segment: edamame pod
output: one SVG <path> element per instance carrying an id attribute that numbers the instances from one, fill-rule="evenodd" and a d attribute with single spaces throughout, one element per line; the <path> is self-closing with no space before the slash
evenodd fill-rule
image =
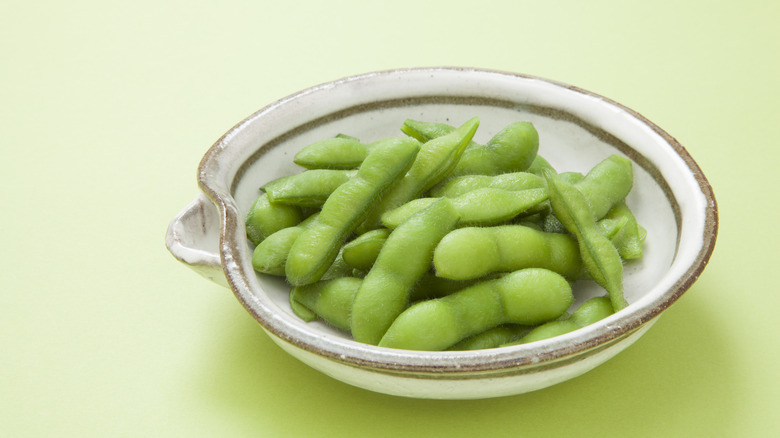
<path id="1" fill-rule="evenodd" d="M 433 261 L 437 276 L 457 280 L 464 280 L 478 278 L 491 273 L 515 271 L 519 269 L 535 267 L 549 269 L 568 278 L 577 278 L 582 269 L 577 240 L 567 234 L 548 233 L 520 225 L 502 225 L 491 227 L 469 227 L 456 229 L 443 238 L 435 250 Z"/>
<path id="2" fill-rule="evenodd" d="M 401 130 L 404 133 L 424 143 L 431 140 L 448 134 L 457 129 L 454 126 L 444 123 L 429 122 L 406 119 L 402 125 Z M 466 148 L 476 147 L 481 146 L 471 140 Z"/>
<path id="3" fill-rule="evenodd" d="M 307 285 L 294 287 L 291 291 L 291 300 L 309 310 L 325 321 L 337 328 L 348 331 L 350 330 L 350 317 L 356 293 L 362 283 L 362 279 L 351 277 L 341 277 L 335 279 L 320 281 Z M 305 321 L 311 316 L 305 311 L 301 315 Z"/>
<path id="4" fill-rule="evenodd" d="M 338 187 L 325 202 L 319 215 L 312 225 L 300 235 L 291 248 L 285 268 L 287 279 L 293 285 L 297 286 L 312 283 L 319 280 L 335 259 L 345 239 L 365 218 L 371 206 L 397 181 L 403 176 L 412 164 L 420 148 L 419 144 L 416 140 L 407 137 L 387 139 L 373 148 L 360 167 L 356 176 Z"/>
<path id="5" fill-rule="evenodd" d="M 477 350 L 482 349 L 496 348 L 512 341 L 518 337 L 532 330 L 529 326 L 515 325 L 510 324 L 492 328 L 478 334 L 469 337 L 459 342 L 448 348 L 448 350 L 455 351 Z"/>
<path id="6" fill-rule="evenodd" d="M 262 188 L 268 196 L 270 203 L 293 205 L 319 208 L 336 188 L 356 175 L 358 171 L 348 170 L 313 169 L 296 174 L 282 177 L 267 184 Z"/>
<path id="7" fill-rule="evenodd" d="M 614 235 L 610 236 L 610 239 L 616 247 L 621 257 L 625 260 L 641 259 L 643 253 L 642 249 L 642 245 L 646 237 L 646 230 L 639 224 L 631 211 L 624 202 L 619 202 L 605 215 L 603 220 L 618 220 L 625 224 L 618 229 Z"/>
<path id="8" fill-rule="evenodd" d="M 270 235 L 282 229 L 297 225 L 303 218 L 303 214 L 300 208 L 296 206 L 276 204 L 272 204 L 266 194 L 262 193 L 255 201 L 251 207 L 246 217 L 245 221 L 246 233 L 249 240 L 255 245 L 257 245 Z"/>
<path id="9" fill-rule="evenodd" d="M 413 305 L 399 315 L 379 342 L 379 346 L 415 350 L 443 350 L 466 338 L 502 324 L 534 325 L 555 319 L 562 315 L 573 301 L 572 291 L 568 282 L 560 275 L 545 269 L 531 268 L 510 273 L 496 280 L 486 281 L 443 298 L 425 301 Z"/>
<path id="10" fill-rule="evenodd" d="M 610 240 L 600 232 L 588 203 L 583 193 L 572 185 L 565 182 L 557 175 L 552 172 L 546 172 L 545 176 L 547 180 L 551 206 L 555 215 L 569 232 L 575 235 L 579 246 L 583 264 L 587 271 L 594 280 L 607 290 L 612 301 L 612 306 L 616 311 L 624 308 L 627 304 L 623 295 L 623 269 L 622 260 L 617 250 Z"/>
<path id="11" fill-rule="evenodd" d="M 295 241 L 300 235 L 316 218 L 317 214 L 314 214 L 297 225 L 285 228 L 274 233 L 258 244 L 253 252 L 252 261 L 253 268 L 258 272 L 272 275 L 285 276 L 285 267 L 290 249 Z"/>
<path id="12" fill-rule="evenodd" d="M 538 154 L 534 159 L 531 164 L 525 172 L 531 173 L 537 175 L 541 177 L 544 171 L 547 170 L 555 171 L 554 167 L 544 158 Z"/>
<path id="13" fill-rule="evenodd" d="M 451 133 L 424 143 L 414 163 L 405 176 L 390 190 L 382 197 L 379 203 L 369 214 L 365 221 L 357 230 L 360 234 L 380 226 L 380 217 L 384 212 L 397 207 L 421 195 L 444 178 L 456 164 L 461 156 L 467 144 L 472 138 L 479 125 L 479 119 L 475 117 L 469 120 Z"/>
<path id="14" fill-rule="evenodd" d="M 518 122 L 509 125 L 492 137 L 485 146 L 466 150 L 457 165 L 452 171 L 451 175 L 455 176 L 471 174 L 493 175 L 526 170 L 532 163 L 538 151 L 539 139 L 537 131 L 530 122 Z"/>
<path id="15" fill-rule="evenodd" d="M 516 341 L 502 345 L 503 346 L 527 343 L 550 338 L 574 331 L 578 329 L 594 323 L 614 313 L 609 297 L 596 297 L 588 300 L 579 307 L 569 318 L 548 322 L 533 329 L 528 333 Z"/>
<path id="16" fill-rule="evenodd" d="M 390 230 L 386 228 L 381 228 L 364 233 L 344 245 L 342 252 L 344 261 L 351 266 L 356 269 L 367 271 L 372 267 L 381 249 L 390 233 Z"/>
<path id="17" fill-rule="evenodd" d="M 430 192 L 431 196 L 436 197 L 447 197 L 454 198 L 474 190 L 484 188 L 491 188 L 515 191 L 547 187 L 543 178 L 528 172 L 511 172 L 497 175 L 466 175 L 450 178 L 433 187 Z"/>
<path id="18" fill-rule="evenodd" d="M 354 137 L 340 135 L 338 136 L 318 141 L 307 146 L 300 150 L 295 156 L 293 161 L 297 164 L 308 169 L 357 169 L 367 156 L 369 151 L 369 146 L 363 144 Z"/>
<path id="19" fill-rule="evenodd" d="M 548 199 L 547 189 L 533 189 L 518 191 L 509 191 L 501 189 L 483 188 L 471 191 L 451 199 L 452 203 L 460 217 L 457 226 L 479 225 L 485 226 L 498 224 L 511 219 L 533 208 Z M 381 219 L 384 226 L 391 229 L 396 227 L 410 216 L 441 198 L 417 198 L 397 208 L 384 213 Z"/>
<path id="20" fill-rule="evenodd" d="M 408 305 L 412 289 L 416 282 L 429 270 L 434 249 L 442 237 L 453 229 L 459 217 L 448 199 L 441 198 L 435 203 L 414 215 L 404 222 L 389 235 L 373 266 L 365 278 L 355 298 L 352 313 L 351 329 L 354 340 L 370 344 L 376 344 L 393 321 Z"/>
<path id="21" fill-rule="evenodd" d="M 631 160 L 617 155 L 612 155 L 594 166 L 580 181 L 576 182 L 575 187 L 585 196 L 595 220 L 603 218 L 615 204 L 625 199 L 633 185 L 633 172 Z"/>

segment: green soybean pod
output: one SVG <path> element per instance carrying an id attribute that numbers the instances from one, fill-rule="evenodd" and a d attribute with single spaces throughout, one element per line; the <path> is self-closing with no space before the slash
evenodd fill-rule
<path id="1" fill-rule="evenodd" d="M 479 119 L 475 117 L 469 120 L 451 133 L 424 143 L 414 163 L 405 176 L 390 190 L 382 197 L 378 205 L 374 207 L 357 231 L 361 234 L 372 229 L 378 228 L 381 224 L 381 214 L 388 210 L 395 208 L 421 195 L 444 178 L 458 162 L 467 144 L 471 140 L 479 125 Z"/>
<path id="2" fill-rule="evenodd" d="M 318 208 L 322 206 L 325 201 L 336 188 L 356 175 L 357 171 L 349 170 L 313 169 L 296 174 L 285 176 L 270 182 L 262 188 L 268 196 L 269 202 L 277 204 L 284 204 Z"/>
<path id="3" fill-rule="evenodd" d="M 491 188 L 480 188 L 454 198 L 450 198 L 460 218 L 457 226 L 480 225 L 484 226 L 498 224 L 514 218 L 547 200 L 548 196 L 546 189 L 533 189 L 518 191 L 513 191 Z M 417 198 L 397 208 L 384 213 L 381 219 L 384 226 L 393 229 L 416 212 L 441 198 Z"/>
<path id="4" fill-rule="evenodd" d="M 406 119 L 403 123 L 401 129 L 402 132 L 424 143 L 428 141 L 448 134 L 455 130 L 457 128 L 446 123 L 428 122 L 410 119 Z M 471 140 L 467 146 L 468 148 L 481 146 Z"/>
<path id="5" fill-rule="evenodd" d="M 388 237 L 371 269 L 366 276 L 355 298 L 352 313 L 351 329 L 354 340 L 370 344 L 377 344 L 394 319 L 408 306 L 411 292 L 416 282 L 429 270 L 434 249 L 441 238 L 453 229 L 459 217 L 448 199 L 442 198 L 435 203 L 411 217 L 394 230 Z"/>
<path id="6" fill-rule="evenodd" d="M 615 239 L 620 232 L 628 223 L 628 219 L 624 217 L 622 218 L 605 218 L 598 221 L 597 224 L 599 230 L 602 234 L 608 238 L 615 244 Z"/>
<path id="7" fill-rule="evenodd" d="M 474 190 L 484 188 L 491 188 L 515 191 L 547 187 L 543 178 L 528 172 L 511 172 L 497 175 L 464 175 L 447 179 L 432 188 L 429 194 L 433 197 L 447 197 L 454 198 Z"/>
<path id="8" fill-rule="evenodd" d="M 487 142 L 483 147 L 473 148 L 466 151 L 452 171 L 451 176 L 456 176 L 470 174 L 476 174 L 493 175 L 526 170 L 532 163 L 538 151 L 539 143 L 539 136 L 532 123 L 526 122 L 518 122 L 509 125 L 500 131 Z"/>
<path id="9" fill-rule="evenodd" d="M 296 206 L 277 204 L 271 203 L 266 193 L 262 193 L 254 202 L 246 216 L 245 221 L 246 233 L 249 240 L 255 245 L 257 245 L 270 235 L 282 229 L 297 225 L 303 218 L 303 214 L 300 208 Z"/>
<path id="10" fill-rule="evenodd" d="M 252 261 L 253 268 L 258 272 L 278 276 L 284 276 L 286 262 L 290 249 L 295 241 L 303 232 L 316 218 L 317 214 L 314 214 L 297 225 L 285 228 L 270 235 L 256 246 L 253 252 Z"/>
<path id="11" fill-rule="evenodd" d="M 618 229 L 614 235 L 609 236 L 611 240 L 616 247 L 621 257 L 625 260 L 641 259 L 643 253 L 642 246 L 646 236 L 646 231 L 637 221 L 634 215 L 625 202 L 619 202 L 605 215 L 602 221 L 609 220 L 616 220 L 622 222 L 624 225 Z"/>
<path id="12" fill-rule="evenodd" d="M 457 128 L 449 124 L 441 123 L 420 121 L 411 119 L 406 119 L 401 126 L 401 131 L 423 143 L 435 138 L 449 134 Z"/>
<path id="13" fill-rule="evenodd" d="M 413 287 L 410 296 L 410 301 L 413 302 L 434 298 L 440 298 L 451 294 L 471 286 L 481 281 L 492 279 L 491 277 L 483 277 L 478 279 L 466 280 L 462 281 L 458 280 L 453 280 L 440 277 L 429 271 L 424 274 Z"/>
<path id="14" fill-rule="evenodd" d="M 547 233 L 524 225 L 501 225 L 490 227 L 467 227 L 454 230 L 443 238 L 435 250 L 433 262 L 437 276 L 457 280 L 465 280 L 478 278 L 491 273 L 510 272 L 520 269 L 536 267 L 552 270 L 568 278 L 576 278 L 581 274 L 582 266 L 577 241 L 569 234 Z"/>
<path id="15" fill-rule="evenodd" d="M 384 192 L 404 175 L 412 164 L 420 148 L 418 141 L 407 137 L 387 139 L 373 148 L 359 169 L 357 175 L 337 188 L 326 201 L 317 219 L 295 241 L 290 251 L 286 264 L 285 270 L 288 281 L 295 286 L 312 283 L 319 280 L 336 258 L 345 239 L 365 218 L 369 210 Z"/>
<path id="16" fill-rule="evenodd" d="M 616 155 L 612 155 L 595 165 L 580 181 L 576 182 L 575 187 L 585 196 L 595 220 L 602 219 L 614 205 L 625 199 L 633 185 L 633 174 L 632 163 L 629 159 Z"/>
<path id="17" fill-rule="evenodd" d="M 447 349 L 453 351 L 459 351 L 474 350 L 496 348 L 500 346 L 511 342 L 518 337 L 523 335 L 532 329 L 528 326 L 508 324 L 492 328 L 485 331 L 462 340 Z"/>
<path id="18" fill-rule="evenodd" d="M 555 172 L 555 168 L 544 158 L 538 154 L 534 158 L 531 164 L 526 171 L 526 172 L 534 174 L 541 177 L 543 176 L 544 171 L 548 170 Z"/>
<path id="19" fill-rule="evenodd" d="M 566 319 L 548 322 L 533 329 L 518 340 L 503 345 L 513 345 L 527 343 L 550 338 L 574 331 L 599 321 L 614 313 L 609 297 L 596 297 L 590 299 L 585 302 Z"/>
<path id="20" fill-rule="evenodd" d="M 340 277 L 335 279 L 319 281 L 308 285 L 294 287 L 291 291 L 291 300 L 335 327 L 346 331 L 350 330 L 351 313 L 355 296 L 362 282 L 360 278 L 350 277 Z M 304 310 L 300 316 L 305 320 L 311 320 L 311 314 Z"/>
<path id="21" fill-rule="evenodd" d="M 556 216 L 569 232 L 575 235 L 579 246 L 583 264 L 590 276 L 599 284 L 606 289 L 610 296 L 613 308 L 617 311 L 625 307 L 627 303 L 623 295 L 623 269 L 622 260 L 613 243 L 605 236 L 599 230 L 588 202 L 583 193 L 572 185 L 564 181 L 557 175 L 548 171 L 545 175 L 547 180 L 551 206 Z"/>
<path id="22" fill-rule="evenodd" d="M 303 167 L 309 169 L 353 169 L 358 168 L 368 154 L 369 150 L 369 146 L 363 144 L 356 138 L 343 135 L 325 139 L 310 144 L 299 151 L 294 157 L 294 162 Z"/>
<path id="23" fill-rule="evenodd" d="M 568 282 L 560 275 L 545 269 L 530 268 L 508 274 L 498 279 L 484 282 L 442 298 L 419 302 L 406 309 L 392 324 L 380 341 L 378 346 L 414 350 L 444 350 L 462 340 L 502 324 L 536 325 L 557 318 L 563 314 L 573 301 L 572 289 Z"/>
<path id="24" fill-rule="evenodd" d="M 351 266 L 356 269 L 367 271 L 372 267 L 381 249 L 390 233 L 390 230 L 386 228 L 379 228 L 365 233 L 361 235 L 344 245 L 342 252 L 344 261 Z"/>

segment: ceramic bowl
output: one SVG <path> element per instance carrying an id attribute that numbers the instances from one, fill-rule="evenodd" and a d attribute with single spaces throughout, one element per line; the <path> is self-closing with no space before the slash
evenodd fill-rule
<path id="1" fill-rule="evenodd" d="M 170 223 L 166 241 L 171 254 L 207 278 L 229 287 L 248 312 L 282 349 L 315 369 L 349 384 L 383 393 L 416 398 L 467 399 L 503 396 L 541 389 L 585 373 L 627 348 L 648 330 L 667 307 L 674 303 L 698 278 L 713 251 L 717 232 L 717 207 L 710 185 L 694 160 L 674 138 L 636 112 L 599 95 L 569 85 L 522 74 L 466 68 L 441 67 L 382 71 L 350 77 L 312 87 L 272 103 L 234 126 L 207 151 L 198 168 L 198 182 L 202 192 Z M 612 153 L 629 157 L 634 163 L 635 182 L 627 202 L 648 233 L 643 258 L 626 264 L 624 282 L 628 307 L 595 324 L 548 340 L 497 349 L 456 352 L 427 352 L 387 349 L 355 342 L 346 334 L 318 322 L 305 323 L 293 314 L 288 304 L 288 285 L 281 279 L 254 273 L 251 263 L 252 247 L 245 237 L 244 218 L 264 182 L 302 170 L 291 161 L 296 152 L 311 142 L 343 133 L 368 141 L 401 134 L 399 128 L 405 118 L 458 124 L 476 115 L 482 122 L 474 140 L 483 143 L 507 124 L 522 120 L 531 121 L 540 133 L 539 153 L 560 171 L 586 171 Z M 605 292 L 592 282 L 575 283 L 576 305 Z"/>

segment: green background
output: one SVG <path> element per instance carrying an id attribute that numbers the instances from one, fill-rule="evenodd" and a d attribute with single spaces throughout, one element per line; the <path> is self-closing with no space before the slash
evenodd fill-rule
<path id="1" fill-rule="evenodd" d="M 0 435 L 10 437 L 61 437 L 428 436 L 561 436 L 766 437 L 780 434 L 778 247 L 780 112 L 780 3 L 765 1 L 721 2 L 662 0 L 649 2 L 513 1 L 452 2 L 411 0 L 388 2 L 342 1 L 101 1 L 37 2 L 6 0 L 0 3 L 0 177 L 2 181 L 0 319 Z M 437 65 L 469 66 L 525 73 L 569 83 L 612 98 L 644 114 L 683 143 L 711 181 L 719 204 L 720 232 L 714 255 L 699 281 L 632 347 L 585 376 L 526 395 L 475 401 L 425 401 L 386 396 L 347 386 L 299 363 L 273 344 L 227 290 L 211 284 L 175 260 L 163 246 L 167 223 L 196 195 L 196 166 L 206 149 L 232 125 L 266 104 L 312 85 L 372 70 Z"/>

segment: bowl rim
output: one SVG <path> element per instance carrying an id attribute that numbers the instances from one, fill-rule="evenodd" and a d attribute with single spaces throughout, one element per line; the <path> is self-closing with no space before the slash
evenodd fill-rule
<path id="1" fill-rule="evenodd" d="M 705 268 L 714 249 L 718 230 L 717 203 L 711 186 L 701 169 L 685 148 L 676 139 L 639 113 L 619 103 L 598 94 L 569 84 L 532 75 L 480 68 L 443 66 L 393 69 L 377 71 L 345 77 L 310 87 L 272 102 L 235 125 L 217 140 L 204 155 L 198 167 L 198 182 L 202 191 L 216 204 L 220 216 L 219 248 L 221 264 L 231 290 L 244 307 L 267 332 L 278 339 L 301 349 L 336 362 L 386 373 L 434 373 L 441 377 L 446 375 L 478 372 L 493 373 L 529 367 L 545 366 L 550 363 L 570 360 L 581 353 L 600 348 L 627 336 L 662 313 L 691 287 Z M 606 329 L 595 336 L 588 327 L 541 342 L 487 350 L 426 352 L 393 349 L 364 344 L 348 339 L 327 337 L 291 326 L 252 292 L 252 282 L 242 268 L 240 245 L 245 245 L 243 218 L 231 194 L 235 181 L 222 185 L 215 176 L 224 170 L 219 161 L 231 157 L 227 152 L 232 138 L 248 125 L 279 107 L 302 98 L 309 94 L 346 84 L 390 76 L 412 74 L 433 74 L 441 72 L 469 75 L 497 75 L 511 79 L 539 81 L 597 99 L 624 111 L 655 132 L 672 148 L 691 172 L 706 201 L 702 242 L 694 261 L 667 292 L 651 306 L 634 309 L 628 308 L 612 316 Z"/>

